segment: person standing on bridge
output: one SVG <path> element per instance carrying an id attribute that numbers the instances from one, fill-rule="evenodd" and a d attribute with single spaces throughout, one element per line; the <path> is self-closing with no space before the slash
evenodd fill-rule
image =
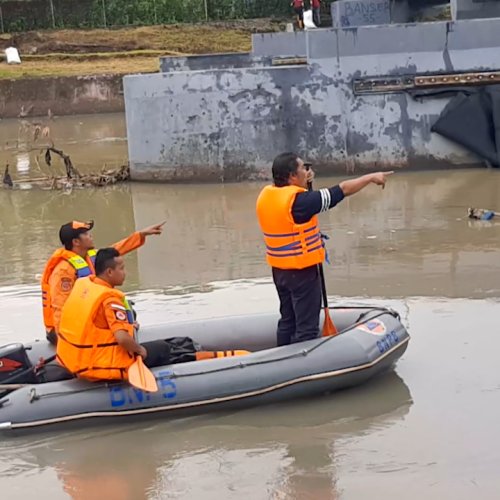
<path id="1" fill-rule="evenodd" d="M 312 12 L 313 21 L 316 27 L 320 27 L 321 22 L 320 9 L 321 5 L 320 0 L 310 0 L 310 4 Z"/>
<path id="2" fill-rule="evenodd" d="M 293 8 L 296 15 L 296 18 L 299 29 L 303 30 L 304 26 L 303 18 L 304 12 L 304 0 L 292 0 L 291 4 L 290 4 Z"/>
<path id="3" fill-rule="evenodd" d="M 388 176 L 394 172 L 377 172 L 341 182 L 330 188 L 324 188 L 317 191 L 308 190 L 308 184 L 312 185 L 314 174 L 310 163 L 305 163 L 296 153 L 289 152 L 278 155 L 275 159 L 272 166 L 272 175 L 274 183 L 263 188 L 257 200 L 256 209 L 259 224 L 264 236 L 267 263 L 272 267 L 272 274 L 280 302 L 280 318 L 277 331 L 277 346 L 318 338 L 319 334 L 319 316 L 321 308 L 321 284 L 318 264 L 322 264 L 326 254 L 317 215 L 334 207 L 346 197 L 357 193 L 372 183 L 384 187 Z"/>

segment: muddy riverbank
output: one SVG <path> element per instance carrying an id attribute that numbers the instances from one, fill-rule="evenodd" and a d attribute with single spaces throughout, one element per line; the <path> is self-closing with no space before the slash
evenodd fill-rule
<path id="1" fill-rule="evenodd" d="M 0 79 L 0 118 L 14 118 L 21 117 L 28 118 L 46 116 L 51 113 L 55 115 L 92 114 L 115 112 L 122 112 L 124 108 L 122 75 L 91 75 L 87 76 L 49 77 L 38 79 Z"/>

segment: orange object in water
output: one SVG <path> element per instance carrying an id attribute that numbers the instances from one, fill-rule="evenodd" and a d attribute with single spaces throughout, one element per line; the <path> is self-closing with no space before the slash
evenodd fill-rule
<path id="1" fill-rule="evenodd" d="M 229 350 L 225 351 L 200 351 L 196 352 L 196 360 L 214 359 L 219 358 L 239 356 L 250 354 L 250 351 L 242 350 Z"/>

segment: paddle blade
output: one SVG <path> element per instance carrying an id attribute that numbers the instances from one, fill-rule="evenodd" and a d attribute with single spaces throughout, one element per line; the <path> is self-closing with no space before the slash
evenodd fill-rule
<path id="1" fill-rule="evenodd" d="M 338 334 L 337 328 L 335 326 L 330 316 L 330 312 L 328 308 L 325 308 L 324 311 L 325 320 L 323 325 L 322 336 L 334 336 Z"/>
<path id="2" fill-rule="evenodd" d="M 144 364 L 141 356 L 137 356 L 135 362 L 129 367 L 128 372 L 128 380 L 131 385 L 142 390 L 149 392 L 157 392 L 158 388 L 156 380 L 153 374 Z"/>

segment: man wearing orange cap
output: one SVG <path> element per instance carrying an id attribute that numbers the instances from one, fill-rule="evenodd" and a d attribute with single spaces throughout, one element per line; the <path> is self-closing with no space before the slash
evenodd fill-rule
<path id="1" fill-rule="evenodd" d="M 43 315 L 47 338 L 52 343 L 56 343 L 62 308 L 68 297 L 76 280 L 83 277 L 95 274 L 94 264 L 96 252 L 91 232 L 94 222 L 85 222 L 73 221 L 60 226 L 59 237 L 63 247 L 56 250 L 49 259 L 45 267 L 41 281 L 42 291 Z M 125 254 L 142 246 L 147 236 L 161 234 L 164 222 L 133 233 L 128 237 L 112 245 L 121 255 Z"/>

